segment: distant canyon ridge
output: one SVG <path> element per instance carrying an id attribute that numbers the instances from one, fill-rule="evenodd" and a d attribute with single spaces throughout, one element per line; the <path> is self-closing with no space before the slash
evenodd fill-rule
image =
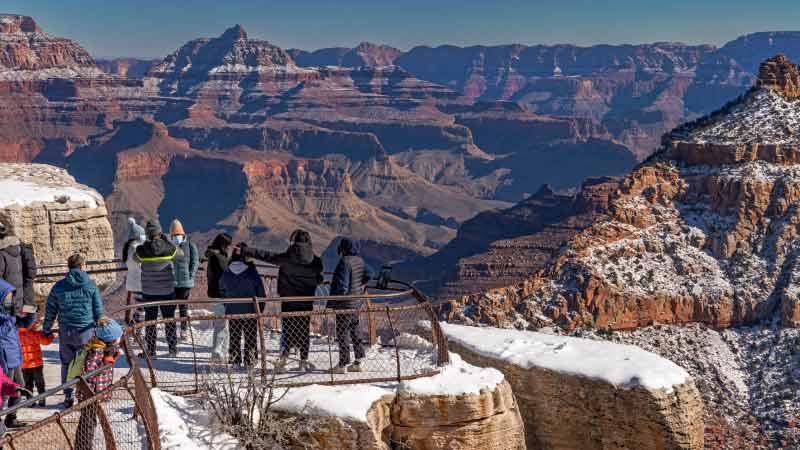
<path id="1" fill-rule="evenodd" d="M 293 228 L 310 229 L 321 253 L 344 234 L 361 241 L 369 259 L 385 261 L 440 261 L 424 277 L 455 269 L 466 260 L 478 273 L 492 262 L 481 258 L 490 245 L 529 226 L 530 202 L 550 203 L 549 214 L 563 215 L 572 205 L 549 193 L 576 189 L 586 178 L 624 174 L 658 147 L 663 134 L 681 123 L 702 116 L 746 91 L 754 82 L 759 61 L 778 52 L 800 57 L 800 32 L 759 33 L 740 38 L 721 47 L 669 43 L 584 47 L 570 46 L 417 47 L 407 52 L 374 44 L 314 51 L 286 50 L 249 36 L 238 24 L 214 38 L 193 39 L 165 58 L 152 61 L 133 59 L 96 60 L 77 43 L 47 34 L 31 17 L 0 14 L 0 161 L 44 162 L 65 168 L 81 182 L 96 188 L 106 199 L 118 240 L 126 235 L 127 216 L 163 222 L 180 216 L 199 242 L 222 230 L 259 245 L 280 249 Z M 509 279 L 527 275 L 531 270 L 524 261 L 508 270 Z M 523 246 L 559 246 L 557 231 L 551 241 Z M 594 200 L 587 198 L 580 206 L 591 212 Z"/>

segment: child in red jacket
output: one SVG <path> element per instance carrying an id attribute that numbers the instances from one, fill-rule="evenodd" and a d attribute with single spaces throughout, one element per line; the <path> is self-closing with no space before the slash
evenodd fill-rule
<path id="1" fill-rule="evenodd" d="M 33 324 L 29 328 L 19 328 L 19 336 L 23 358 L 22 371 L 26 389 L 33 394 L 34 386 L 39 394 L 43 394 L 46 390 L 43 369 L 44 365 L 41 346 L 51 344 L 54 339 L 54 335 L 45 336 L 41 333 L 39 322 L 34 319 Z M 46 406 L 46 399 L 41 399 L 36 406 L 42 407 Z"/>

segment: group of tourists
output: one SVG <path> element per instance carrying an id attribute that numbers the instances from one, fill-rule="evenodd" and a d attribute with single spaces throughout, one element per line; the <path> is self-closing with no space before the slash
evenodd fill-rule
<path id="1" fill-rule="evenodd" d="M 113 383 L 113 364 L 121 354 L 119 345 L 124 331 L 118 323 L 106 315 L 100 290 L 86 271 L 86 258 L 78 253 L 67 259 L 68 273 L 50 289 L 41 321 L 34 299 L 33 282 L 36 271 L 32 248 L 24 244 L 0 222 L 0 406 L 14 407 L 22 397 L 46 393 L 42 347 L 58 341 L 62 384 L 85 375 L 85 385 L 75 395 L 72 388 L 64 389 L 64 408 L 70 408 L 88 394 L 102 392 Z M 314 310 L 314 295 L 324 284 L 322 259 L 314 253 L 311 236 L 307 231 L 297 230 L 291 234 L 287 251 L 276 253 L 239 243 L 235 245 L 231 236 L 223 233 L 216 236 L 206 251 L 207 296 L 212 299 L 264 298 L 268 295 L 254 261 L 261 261 L 278 266 L 277 290 L 278 296 L 295 298 L 281 303 L 281 312 L 291 313 L 283 318 L 280 354 L 275 368 L 278 373 L 289 372 L 288 361 L 293 350 L 299 353 L 298 371 L 314 370 L 309 360 L 311 315 L 302 313 Z M 168 236 L 154 220 L 142 227 L 131 217 L 129 237 L 123 246 L 122 259 L 127 269 L 125 284 L 130 296 L 143 306 L 133 317 L 139 321 L 158 322 L 159 315 L 163 320 L 167 352 L 172 358 L 178 355 L 179 341 L 186 339 L 189 325 L 189 300 L 200 265 L 200 253 L 185 233 L 182 223 L 176 219 L 171 223 Z M 235 315 L 250 315 L 265 307 L 265 302 L 221 302 L 213 307 L 215 316 L 235 316 L 214 321 L 212 359 L 235 366 L 252 367 L 259 361 L 258 322 L 255 318 L 236 319 Z M 360 256 L 357 243 L 344 237 L 338 247 L 339 259 L 330 286 L 330 296 L 349 296 L 345 299 L 328 301 L 326 307 L 335 310 L 356 310 L 362 305 L 359 296 L 374 273 Z M 365 354 L 363 340 L 360 335 L 358 314 L 349 311 L 337 315 L 335 327 L 339 350 L 339 362 L 331 371 L 335 373 L 358 372 Z M 145 326 L 143 358 L 157 359 L 158 326 L 153 323 Z M 93 430 L 97 419 L 94 413 L 82 411 L 79 429 Z M 14 412 L 6 414 L 2 425 L 9 428 L 22 426 Z M 31 407 L 47 406 L 42 398 Z M 76 440 L 76 448 L 83 448 L 82 443 Z"/>
<path id="2" fill-rule="evenodd" d="M 313 297 L 324 282 L 322 259 L 314 253 L 311 236 L 307 231 L 297 230 L 289 237 L 289 246 L 285 252 L 276 253 L 252 247 L 242 243 L 234 245 L 231 235 L 223 233 L 216 236 L 205 253 L 207 261 L 207 297 L 213 299 L 265 298 L 267 294 L 262 278 L 255 265 L 256 259 L 278 267 L 277 292 L 280 297 L 290 297 L 299 299 L 281 302 L 281 312 L 298 313 L 313 311 Z M 143 229 L 131 219 L 131 234 L 123 249 L 123 259 L 128 267 L 127 288 L 138 299 L 151 303 L 144 307 L 144 320 L 170 319 L 175 317 L 175 300 L 189 299 L 199 265 L 197 248 L 186 237 L 181 223 L 177 219 L 171 224 L 169 237 L 163 234 L 157 224 L 150 222 Z M 254 366 L 258 358 L 258 325 L 255 317 L 215 321 L 211 356 L 213 361 L 248 367 Z M 330 288 L 330 295 L 344 296 L 363 294 L 366 283 L 373 277 L 373 271 L 359 255 L 359 246 L 353 241 L 345 237 L 340 241 L 339 252 L 341 259 L 336 268 Z M 309 360 L 310 346 L 310 315 L 295 314 L 283 318 L 280 355 L 275 369 L 280 373 L 287 372 L 290 353 L 295 349 L 299 354 L 298 371 L 314 370 Z M 339 314 L 336 320 L 336 332 L 339 349 L 339 362 L 332 370 L 336 373 L 361 371 L 361 361 L 365 355 L 363 341 L 358 331 L 359 322 L 357 314 Z M 214 307 L 214 315 L 251 315 L 266 306 L 263 302 L 221 302 Z M 178 336 L 175 321 L 166 321 L 165 328 L 168 355 L 177 355 Z M 146 350 L 141 356 L 156 358 L 156 325 L 146 326 L 145 336 Z M 327 308 L 342 310 L 360 308 L 360 300 L 328 301 Z M 187 315 L 188 301 L 178 306 L 182 337 L 188 324 Z M 351 347 L 355 357 L 351 361 Z"/>
<path id="3" fill-rule="evenodd" d="M 54 285 L 48 297 L 44 320 L 40 321 L 34 295 L 33 284 L 36 268 L 31 247 L 21 242 L 4 224 L 0 223 L 0 396 L 0 406 L 15 407 L 22 396 L 33 397 L 34 388 L 40 395 L 46 392 L 42 346 L 51 344 L 54 340 L 53 325 L 58 320 L 62 382 L 86 375 L 84 390 L 79 393 L 79 400 L 90 392 L 99 392 L 107 388 L 113 379 L 113 364 L 121 353 L 118 346 L 123 333 L 122 328 L 117 322 L 105 316 L 103 302 L 98 288 L 85 271 L 85 258 L 79 254 L 70 256 L 67 262 L 69 273 Z M 79 427 L 87 431 L 75 441 L 75 449 L 90 449 L 96 415 L 87 410 L 81 413 Z M 18 420 L 16 410 L 5 415 L 0 431 L 23 426 Z M 74 402 L 72 389 L 64 389 L 64 408 L 71 407 Z M 46 407 L 46 400 L 42 397 L 31 406 Z"/>

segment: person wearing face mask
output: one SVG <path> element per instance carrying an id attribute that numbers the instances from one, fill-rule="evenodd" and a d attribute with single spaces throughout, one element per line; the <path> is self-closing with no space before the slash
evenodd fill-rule
<path id="1" fill-rule="evenodd" d="M 178 249 L 173 266 L 175 273 L 175 300 L 188 300 L 192 289 L 195 284 L 195 277 L 199 267 L 199 256 L 197 248 L 187 237 L 182 224 L 178 219 L 174 219 L 171 224 L 170 231 L 171 238 Z M 185 340 L 188 327 L 188 321 L 182 321 L 180 324 L 180 339 Z M 179 317 L 184 318 L 188 317 L 188 304 L 179 304 Z"/>

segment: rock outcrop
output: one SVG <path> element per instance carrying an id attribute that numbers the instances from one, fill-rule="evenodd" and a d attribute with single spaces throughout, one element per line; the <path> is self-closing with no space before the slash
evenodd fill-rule
<path id="1" fill-rule="evenodd" d="M 686 450 L 704 449 L 703 404 L 694 382 L 681 369 L 670 362 L 636 348 L 578 339 L 504 330 L 447 325 L 451 349 L 472 364 L 496 368 L 502 372 L 514 390 L 524 422 L 528 448 L 556 450 L 590 449 L 607 450 L 631 449 Z M 594 368 L 595 363 L 605 368 Z M 496 336 L 503 342 L 499 345 Z"/>
<path id="2" fill-rule="evenodd" d="M 759 70 L 757 87 L 771 89 L 788 98 L 795 98 L 800 97 L 800 71 L 797 66 L 790 61 L 785 55 L 780 54 L 761 63 Z"/>
<path id="3" fill-rule="evenodd" d="M 37 164 L 0 164 L 0 219 L 21 241 L 32 245 L 36 262 L 40 265 L 65 264 L 68 257 L 75 253 L 82 253 L 89 261 L 109 260 L 114 258 L 114 243 L 107 210 L 101 196 L 96 191 L 78 183 L 61 168 Z M 98 285 L 110 284 L 115 278 L 114 274 L 99 274 L 94 277 Z M 52 283 L 36 283 L 36 294 L 42 297 L 48 294 Z M 63 270 L 46 269 L 43 273 L 56 273 Z"/>

